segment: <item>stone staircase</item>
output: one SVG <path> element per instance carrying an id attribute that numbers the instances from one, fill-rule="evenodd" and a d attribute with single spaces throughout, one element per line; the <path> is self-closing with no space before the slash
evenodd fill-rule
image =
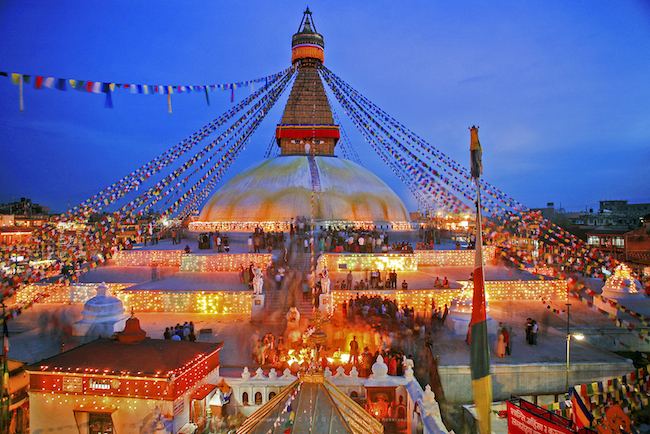
<path id="1" fill-rule="evenodd" d="M 318 167 L 315 161 L 315 157 L 311 154 L 308 158 L 310 174 L 311 178 L 312 190 L 315 193 L 320 193 L 321 189 L 320 178 Z"/>
<path id="2" fill-rule="evenodd" d="M 291 306 L 295 305 L 298 309 L 302 318 L 309 320 L 312 315 L 312 303 L 309 301 L 303 301 L 302 290 L 302 276 L 309 274 L 311 255 L 308 253 L 304 253 L 303 248 L 302 241 L 297 238 L 289 244 L 289 255 L 287 271 L 283 282 L 279 290 L 277 289 L 276 282 L 271 278 L 265 278 L 265 315 L 263 323 L 270 324 L 276 324 L 284 322 L 286 314 Z"/>

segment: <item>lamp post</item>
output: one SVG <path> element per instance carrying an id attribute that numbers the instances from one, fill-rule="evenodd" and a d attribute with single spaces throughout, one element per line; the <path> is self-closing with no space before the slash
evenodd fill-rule
<path id="1" fill-rule="evenodd" d="M 567 303 L 567 313 L 566 336 L 566 360 L 565 383 L 565 391 L 569 389 L 570 363 L 570 349 L 571 337 L 579 341 L 583 340 L 585 336 L 580 333 L 571 333 L 570 328 L 570 311 L 571 303 Z"/>

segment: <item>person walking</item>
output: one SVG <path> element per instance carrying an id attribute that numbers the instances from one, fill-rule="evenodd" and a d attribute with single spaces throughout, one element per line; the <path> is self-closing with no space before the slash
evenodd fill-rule
<path id="1" fill-rule="evenodd" d="M 503 330 L 500 330 L 498 334 L 496 353 L 497 357 L 501 358 L 505 357 L 505 340 L 503 332 Z"/>
<path id="2" fill-rule="evenodd" d="M 505 330 L 502 323 L 499 323 L 499 330 L 498 332 L 497 339 L 496 354 L 498 358 L 502 358 L 505 357 L 506 353 L 506 345 L 504 331 Z"/>
<path id="3" fill-rule="evenodd" d="M 357 365 L 359 361 L 359 345 L 356 339 L 356 336 L 353 336 L 353 338 L 349 345 L 350 349 L 350 354 L 348 362 L 354 364 L 352 365 Z"/>
<path id="4" fill-rule="evenodd" d="M 539 328 L 537 321 L 533 320 L 532 322 L 531 335 L 531 344 L 533 345 L 537 345 L 537 339 Z"/>

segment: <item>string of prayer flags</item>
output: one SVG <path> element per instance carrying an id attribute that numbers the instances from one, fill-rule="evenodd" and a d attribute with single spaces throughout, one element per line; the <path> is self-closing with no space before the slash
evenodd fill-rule
<path id="1" fill-rule="evenodd" d="M 266 85 L 280 76 L 284 75 L 287 70 L 256 79 L 227 83 L 188 85 L 121 83 L 116 81 L 96 81 L 62 78 L 34 74 L 12 73 L 0 71 L 0 77 L 10 77 L 13 84 L 19 87 L 19 110 L 24 111 L 24 84 L 31 83 L 33 77 L 33 87 L 38 90 L 45 89 L 56 89 L 64 92 L 70 89 L 90 93 L 105 94 L 105 108 L 113 108 L 113 100 L 112 93 L 119 89 L 127 91 L 131 94 L 153 95 L 158 94 L 167 96 L 168 113 L 172 113 L 171 94 L 176 93 L 188 93 L 199 92 L 205 95 L 207 105 L 210 105 L 209 92 L 230 90 L 230 101 L 234 102 L 236 89 L 248 87 L 253 91 L 256 83 L 262 83 Z"/>

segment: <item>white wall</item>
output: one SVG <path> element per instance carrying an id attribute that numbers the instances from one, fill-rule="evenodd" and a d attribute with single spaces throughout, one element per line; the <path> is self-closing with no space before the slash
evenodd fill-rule
<path id="1" fill-rule="evenodd" d="M 117 433 L 138 433 L 147 420 L 153 419 L 157 407 L 163 414 L 172 415 L 172 405 L 171 401 L 144 399 L 121 398 L 81 395 L 60 395 L 38 392 L 29 392 L 30 412 L 30 433 L 35 434 L 40 434 L 48 432 L 78 433 L 74 410 L 91 411 L 96 408 L 116 409 L 112 414 L 113 422 Z"/>

